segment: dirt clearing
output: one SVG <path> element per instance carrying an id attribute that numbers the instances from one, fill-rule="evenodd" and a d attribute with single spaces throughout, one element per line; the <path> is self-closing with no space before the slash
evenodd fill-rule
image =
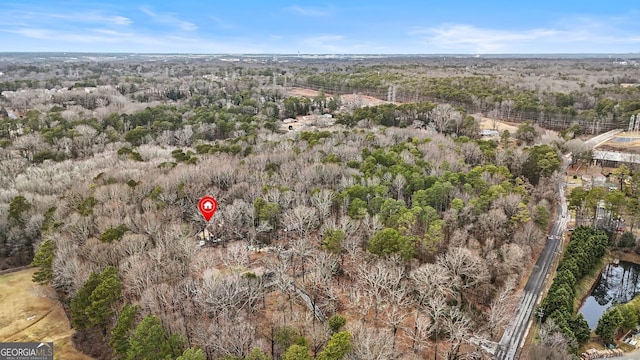
<path id="1" fill-rule="evenodd" d="M 480 129 L 485 129 L 489 130 L 494 129 L 501 133 L 505 130 L 509 131 L 512 136 L 517 130 L 517 125 L 512 125 L 508 123 L 501 121 L 488 118 L 484 117 L 480 117 L 479 123 L 480 125 Z"/>
<path id="2" fill-rule="evenodd" d="M 376 106 L 384 104 L 389 104 L 390 102 L 373 97 L 359 94 L 344 94 L 339 96 L 345 107 L 353 107 Z M 518 124 L 510 123 L 481 116 L 480 114 L 476 114 L 479 119 L 480 129 L 495 129 L 500 133 L 507 129 L 513 136 L 517 130 Z M 290 96 L 306 97 L 311 99 L 319 95 L 321 92 L 310 89 L 294 87 L 287 90 Z M 304 119 L 301 124 L 301 117 L 298 118 L 298 123 L 292 125 L 294 129 L 301 127 Z M 325 93 L 324 95 L 328 98 L 332 97 L 332 94 Z"/>
<path id="3" fill-rule="evenodd" d="M 374 97 L 358 94 L 344 94 L 339 96 L 343 105 L 348 106 L 375 106 L 383 104 L 388 104 L 389 102 Z M 302 88 L 292 88 L 288 90 L 289 95 L 305 97 L 309 98 L 313 98 L 320 94 L 320 92 L 314 90 Z M 325 93 L 326 98 L 330 98 L 334 95 Z"/>
<path id="4" fill-rule="evenodd" d="M 45 296 L 45 294 L 53 295 L 53 290 L 48 287 L 42 287 L 32 283 L 31 278 L 36 269 L 28 269 L 0 276 L 0 342 L 54 342 L 54 351 L 55 359 L 76 360 L 91 360 L 92 358 L 76 350 L 72 345 L 71 336 L 73 332 L 69 325 L 67 317 L 60 305 L 54 300 Z"/>

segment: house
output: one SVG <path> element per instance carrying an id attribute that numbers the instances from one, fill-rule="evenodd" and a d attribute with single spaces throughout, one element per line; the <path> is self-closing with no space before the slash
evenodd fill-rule
<path id="1" fill-rule="evenodd" d="M 602 166 L 611 167 L 616 167 L 619 163 L 634 164 L 640 164 L 640 154 L 632 153 L 628 153 L 615 151 L 605 150 L 593 150 L 593 159 L 594 163 Z"/>
<path id="2" fill-rule="evenodd" d="M 197 239 L 203 241 L 208 241 L 212 239 L 212 235 L 206 228 L 196 234 Z"/>
<path id="3" fill-rule="evenodd" d="M 607 177 L 601 174 L 598 174 L 593 177 L 593 187 L 603 187 L 605 186 L 607 181 Z"/>
<path id="4" fill-rule="evenodd" d="M 480 136 L 487 137 L 497 137 L 499 136 L 499 132 L 497 130 L 491 129 L 484 129 L 479 132 Z"/>
<path id="5" fill-rule="evenodd" d="M 622 164 L 632 165 L 636 164 L 640 164 L 640 114 L 637 119 L 631 118 L 629 125 L 629 131 L 624 131 L 621 129 L 613 130 L 590 139 L 586 143 L 592 143 L 593 149 L 592 156 L 593 164 L 605 167 L 616 167 Z M 592 142 L 595 138 L 596 142 Z"/>
<path id="6" fill-rule="evenodd" d="M 589 175 L 591 174 L 583 174 L 581 177 L 582 182 L 584 185 L 585 189 L 590 189 L 596 187 L 604 187 L 607 183 L 607 177 L 601 174 Z"/>

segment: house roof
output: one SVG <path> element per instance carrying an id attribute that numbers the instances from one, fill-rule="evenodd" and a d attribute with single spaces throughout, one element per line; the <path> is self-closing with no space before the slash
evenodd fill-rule
<path id="1" fill-rule="evenodd" d="M 499 135 L 499 131 L 491 129 L 484 129 L 480 131 L 480 135 L 485 136 L 497 136 Z"/>
<path id="2" fill-rule="evenodd" d="M 612 151 L 602 150 L 593 150 L 593 160 L 605 160 L 618 162 L 629 163 L 633 163 L 640 164 L 640 154 L 626 153 Z"/>

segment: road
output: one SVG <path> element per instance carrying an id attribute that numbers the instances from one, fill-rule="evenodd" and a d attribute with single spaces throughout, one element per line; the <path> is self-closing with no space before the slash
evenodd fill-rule
<path id="1" fill-rule="evenodd" d="M 551 266 L 562 249 L 562 235 L 566 227 L 568 221 L 566 200 L 564 193 L 565 184 L 562 182 L 558 184 L 559 198 L 559 202 L 557 212 L 557 217 L 543 249 L 537 261 L 525 286 L 523 295 L 518 306 L 514 317 L 499 343 L 495 358 L 499 360 L 513 360 L 519 357 L 518 352 L 525 338 L 529 328 L 532 315 L 546 281 L 548 277 Z M 563 163 L 562 173 L 565 173 L 567 165 L 569 161 L 569 156 L 564 156 Z"/>
<path id="2" fill-rule="evenodd" d="M 614 359 L 619 360 L 640 360 L 640 351 L 636 350 L 635 351 L 628 353 L 621 357 L 612 358 Z"/>
<path id="3" fill-rule="evenodd" d="M 586 141 L 585 140 L 585 144 L 593 148 L 609 140 L 613 137 L 624 130 L 620 129 L 615 129 L 596 136 Z"/>

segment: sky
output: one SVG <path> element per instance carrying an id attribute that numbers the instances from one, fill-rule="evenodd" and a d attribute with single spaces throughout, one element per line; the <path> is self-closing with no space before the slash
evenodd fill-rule
<path id="1" fill-rule="evenodd" d="M 161 1 L 115 0 L 108 1 L 2 0 L 0 4 L 0 52 L 106 52 L 161 53 L 328 54 L 555 54 L 588 53 L 593 54 L 640 53 L 640 2 L 636 0 L 591 0 L 486 1 L 425 0 L 419 1 L 385 0 L 338 1 L 220 0 L 201 1 L 185 0 Z"/>

